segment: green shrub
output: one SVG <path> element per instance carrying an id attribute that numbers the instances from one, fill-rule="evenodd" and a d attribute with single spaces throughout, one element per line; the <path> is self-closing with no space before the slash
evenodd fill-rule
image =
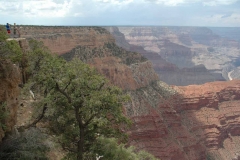
<path id="1" fill-rule="evenodd" d="M 145 151 L 141 151 L 137 152 L 134 147 L 130 146 L 131 147 L 126 147 L 123 143 L 119 144 L 116 138 L 107 138 L 100 136 L 97 142 L 92 150 L 99 155 L 101 155 L 104 157 L 100 160 L 115 160 L 113 159 L 120 160 L 157 160 L 154 156 L 149 153 Z"/>

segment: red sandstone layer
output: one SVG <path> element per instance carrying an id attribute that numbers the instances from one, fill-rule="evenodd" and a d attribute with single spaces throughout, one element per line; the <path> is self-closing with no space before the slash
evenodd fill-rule
<path id="1" fill-rule="evenodd" d="M 60 55 L 66 53 L 70 51 L 74 48 L 81 45 L 82 46 L 86 46 L 94 48 L 95 47 L 103 46 L 105 44 L 103 43 L 111 42 L 115 42 L 114 38 L 104 29 L 99 27 L 49 27 L 33 26 L 35 27 L 28 26 L 24 26 L 20 28 L 21 36 L 25 38 L 31 38 L 36 39 L 43 42 L 45 46 L 46 46 L 54 53 L 56 53 Z"/>

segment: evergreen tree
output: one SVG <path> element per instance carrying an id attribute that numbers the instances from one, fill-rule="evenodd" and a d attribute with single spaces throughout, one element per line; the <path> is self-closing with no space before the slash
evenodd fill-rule
<path id="1" fill-rule="evenodd" d="M 45 96 L 40 103 L 48 109 L 45 115 L 49 120 L 51 131 L 58 136 L 64 149 L 68 150 L 71 155 L 76 156 L 77 160 L 82 160 L 84 154 L 90 152 L 90 148 L 96 141 L 97 133 L 109 137 L 124 137 L 121 129 L 125 124 L 129 124 L 129 120 L 122 114 L 122 105 L 128 98 L 120 89 L 114 86 L 110 85 L 106 78 L 102 76 L 93 68 L 78 59 L 73 59 L 72 61 L 68 62 L 56 56 L 48 54 L 47 52 L 36 47 L 30 54 L 35 55 L 35 60 L 32 59 L 30 66 L 36 70 L 32 72 L 32 84 L 37 85 Z"/>
<path id="2" fill-rule="evenodd" d="M 75 159 L 79 160 L 88 159 L 96 159 L 96 154 L 103 155 L 105 159 L 110 160 L 114 159 L 123 160 L 155 160 L 154 156 L 144 151 L 136 152 L 133 146 L 126 149 L 125 145 L 118 142 L 122 142 L 126 139 L 126 135 L 122 131 L 130 124 L 130 120 L 123 115 L 122 110 L 123 103 L 125 103 L 130 97 L 126 95 L 119 88 L 111 85 L 106 78 L 101 75 L 93 68 L 76 58 L 69 62 L 55 55 L 51 54 L 49 50 L 41 43 L 33 40 L 29 42 L 32 51 L 28 53 L 29 61 L 29 74 L 31 78 L 29 82 L 30 86 L 40 93 L 41 97 L 36 101 L 39 101 L 37 107 L 42 106 L 42 112 L 38 119 L 32 123 L 34 125 L 44 117 L 48 119 L 49 127 L 53 134 L 57 136 L 57 140 L 68 153 L 64 159 Z"/>

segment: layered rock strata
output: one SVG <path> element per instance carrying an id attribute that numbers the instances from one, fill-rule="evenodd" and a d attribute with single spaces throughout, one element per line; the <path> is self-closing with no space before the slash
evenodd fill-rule
<path id="1" fill-rule="evenodd" d="M 229 64 L 234 64 L 235 60 L 240 56 L 239 48 L 240 44 L 238 41 L 221 37 L 212 32 L 212 30 L 206 27 L 119 27 L 119 30 L 124 34 L 127 41 L 131 44 L 141 46 L 146 50 L 158 53 L 164 59 L 174 64 L 179 68 L 191 68 L 202 64 L 210 71 L 211 75 L 209 79 L 211 81 L 229 79 L 226 77 L 222 78 L 221 74 L 223 74 L 224 67 Z M 224 28 L 219 28 L 219 30 L 224 30 Z M 197 79 L 201 79 L 200 75 Z M 204 76 L 206 77 L 206 73 Z"/>
<path id="2" fill-rule="evenodd" d="M 184 87 L 173 87 L 165 86 L 166 90 L 161 90 L 165 87 L 159 85 L 159 82 L 131 94 L 134 99 L 128 113 L 132 115 L 134 125 L 131 131 L 131 140 L 130 144 L 137 146 L 139 148 L 147 150 L 160 158 L 166 160 L 171 159 L 196 160 L 212 158 L 212 159 L 227 160 L 239 158 L 238 155 L 240 151 L 240 146 L 238 143 L 240 139 L 240 130 L 239 126 L 240 118 L 240 110 L 239 106 L 240 102 L 240 81 L 233 81 L 229 82 L 217 82 L 207 83 L 203 85 L 195 85 Z"/>
<path id="3" fill-rule="evenodd" d="M 19 26 L 22 38 L 31 38 L 36 39 L 43 42 L 45 46 L 46 46 L 54 53 L 56 53 L 60 55 L 70 51 L 74 48 L 80 45 L 92 47 L 92 48 L 101 46 L 108 42 L 115 42 L 114 38 L 110 35 L 108 33 L 105 29 L 98 27 L 66 27 L 56 26 L 52 27 L 40 26 Z"/>
<path id="4" fill-rule="evenodd" d="M 149 27 L 149 29 L 146 34 L 144 29 L 139 29 L 135 35 L 134 40 L 131 39 L 127 42 L 123 33 L 119 32 L 118 27 L 104 27 L 116 38 L 116 44 L 121 47 L 127 50 L 140 53 L 152 62 L 155 72 L 159 75 L 160 79 L 168 84 L 173 85 L 179 85 L 202 84 L 208 82 L 214 81 L 223 80 L 221 74 L 214 74 L 209 72 L 203 64 L 194 66 L 190 59 L 188 62 L 189 57 L 187 56 L 191 55 L 191 51 L 189 48 L 175 44 L 169 41 L 165 40 L 163 44 L 160 45 L 165 49 L 165 54 L 161 56 L 155 52 L 151 51 L 147 51 L 144 49 L 145 45 L 149 43 L 149 46 L 154 45 L 154 43 L 158 43 L 158 39 L 151 39 L 146 36 L 154 36 L 151 30 L 153 28 Z M 171 62 L 165 61 L 168 60 L 169 54 L 173 57 Z M 176 64 L 180 63 L 183 67 L 189 66 L 186 68 L 179 68 Z M 141 34 L 142 38 L 139 38 L 137 33 Z M 145 42 L 149 40 L 151 42 Z M 148 39 L 143 39 L 147 37 Z M 126 27 L 129 28 L 131 29 L 131 27 Z M 159 34 L 161 33 L 156 32 Z M 181 54 L 181 56 L 178 55 Z"/>

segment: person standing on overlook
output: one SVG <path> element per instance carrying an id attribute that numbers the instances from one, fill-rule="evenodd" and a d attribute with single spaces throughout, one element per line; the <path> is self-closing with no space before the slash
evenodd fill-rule
<path id="1" fill-rule="evenodd" d="M 10 34 L 11 33 L 10 28 L 9 22 L 8 24 L 7 22 L 6 27 L 8 34 Z"/>

